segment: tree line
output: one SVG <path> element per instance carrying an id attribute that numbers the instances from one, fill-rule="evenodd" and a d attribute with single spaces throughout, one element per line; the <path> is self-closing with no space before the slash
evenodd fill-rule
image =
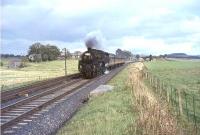
<path id="1" fill-rule="evenodd" d="M 14 57 L 18 58 L 25 57 L 24 55 L 20 55 L 8 54 L 0 54 L 1 58 L 7 58 Z"/>
<path id="2" fill-rule="evenodd" d="M 28 56 L 29 56 L 29 60 L 34 61 L 49 61 L 56 60 L 59 55 L 60 55 L 60 51 L 58 47 L 54 45 L 49 45 L 51 44 L 44 45 L 38 42 L 33 44 L 29 47 Z"/>

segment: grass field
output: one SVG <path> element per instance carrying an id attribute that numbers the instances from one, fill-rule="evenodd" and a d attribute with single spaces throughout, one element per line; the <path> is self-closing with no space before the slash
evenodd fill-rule
<path id="1" fill-rule="evenodd" d="M 173 102 L 171 103 L 173 107 L 174 107 L 176 111 L 180 109 L 179 102 L 179 97 L 181 98 L 182 103 L 183 111 L 185 117 L 186 118 L 182 117 L 183 118 L 190 121 L 190 122 L 197 123 L 198 126 L 200 126 L 200 62 L 198 61 L 188 61 L 184 60 L 186 61 L 159 61 L 147 62 L 145 63 L 149 71 L 163 82 L 168 86 L 170 87 L 165 87 L 171 96 L 170 95 L 170 100 L 171 98 Z M 175 89 L 180 90 L 180 97 L 175 91 Z M 174 89 L 173 91 L 171 88 L 171 84 Z"/>
<path id="2" fill-rule="evenodd" d="M 113 134 L 114 135 L 124 135 L 133 134 L 135 125 L 136 114 L 132 108 L 131 96 L 131 92 L 127 86 L 128 74 L 128 70 L 126 69 L 121 72 L 113 79 L 109 82 L 109 84 L 114 86 L 114 90 L 112 92 L 108 92 L 102 95 L 97 97 L 91 98 L 87 104 L 83 107 L 81 109 L 70 121 L 69 123 L 62 128 L 61 129 L 57 134 L 58 135 L 65 135 L 63 134 L 72 135 L 109 135 Z"/>
<path id="3" fill-rule="evenodd" d="M 17 69 L 9 69 L 7 68 L 8 60 L 3 59 L 4 66 L 0 68 L 0 75 L 1 73 L 0 82 L 6 90 L 6 88 L 9 88 L 22 85 L 28 83 L 49 78 L 51 78 L 59 76 L 64 76 L 65 74 L 65 66 L 64 68 L 65 63 L 64 60 L 60 60 L 45 62 L 38 63 L 34 63 L 28 62 L 26 67 Z M 78 60 L 67 60 L 67 74 L 72 74 L 78 72 Z"/>
<path id="4" fill-rule="evenodd" d="M 187 89 L 189 92 L 196 93 L 200 94 L 200 62 L 196 61 L 152 61 L 154 62 L 149 62 L 145 63 L 150 72 L 157 76 L 164 81 L 170 84 L 180 88 Z"/>

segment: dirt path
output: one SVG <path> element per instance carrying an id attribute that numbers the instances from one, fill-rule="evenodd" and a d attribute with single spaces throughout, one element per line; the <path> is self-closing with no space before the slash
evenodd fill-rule
<path id="1" fill-rule="evenodd" d="M 129 73 L 130 71 L 128 85 L 130 86 L 132 90 L 133 99 L 133 107 L 136 108 L 139 115 L 139 117 L 137 121 L 136 134 L 149 135 L 182 135 L 180 128 L 178 127 L 176 119 L 169 113 L 169 108 L 165 102 L 161 102 L 158 98 L 156 98 L 152 91 L 148 89 L 144 82 L 142 78 L 142 73 L 141 73 L 144 68 L 144 64 L 140 62 L 133 64 L 129 67 Z"/>

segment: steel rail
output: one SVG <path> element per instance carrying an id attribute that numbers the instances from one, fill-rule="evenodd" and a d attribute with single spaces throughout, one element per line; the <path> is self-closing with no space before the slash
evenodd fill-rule
<path id="1" fill-rule="evenodd" d="M 6 115 L 6 113 L 12 112 L 12 110 L 19 108 L 26 104 L 31 105 L 31 102 L 38 99 L 52 94 L 52 92 L 56 92 L 58 93 L 54 93 L 54 97 L 47 99 L 48 100 L 44 102 L 35 107 L 33 107 L 30 109 L 25 109 L 23 113 L 18 116 L 15 117 L 9 120 L 8 121 L 1 124 L 1 129 L 3 130 L 8 127 L 12 125 L 18 121 L 19 121 L 24 118 L 28 115 L 32 114 L 36 111 L 40 110 L 44 107 L 67 95 L 71 93 L 75 90 L 83 86 L 91 81 L 92 80 L 87 80 L 84 79 L 80 80 L 74 80 L 73 82 L 66 84 L 50 89 L 49 90 L 36 95 L 31 97 L 28 99 L 24 100 L 3 108 L 1 110 L 1 117 Z M 64 89 L 68 89 L 66 88 L 70 89 L 62 92 L 63 87 Z M 57 90 L 60 89 L 62 90 Z"/>
<path id="2" fill-rule="evenodd" d="M 22 87 L 9 90 L 5 91 L 2 91 L 1 94 L 1 102 L 3 102 L 13 99 L 17 97 L 20 97 L 22 95 L 27 94 L 38 91 L 42 89 L 44 89 L 55 85 L 61 83 L 66 80 L 69 80 L 73 78 L 79 77 L 81 76 L 80 73 L 75 73 L 77 74 L 73 74 L 66 76 L 65 76 L 54 78 L 48 80 L 44 80 L 27 86 Z"/>

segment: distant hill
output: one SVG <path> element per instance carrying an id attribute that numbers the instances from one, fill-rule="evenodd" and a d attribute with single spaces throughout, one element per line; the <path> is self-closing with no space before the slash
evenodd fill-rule
<path id="1" fill-rule="evenodd" d="M 168 53 L 167 58 L 181 58 L 194 59 L 200 59 L 200 55 L 188 55 L 184 53 L 171 53 L 173 54 L 169 54 Z"/>

